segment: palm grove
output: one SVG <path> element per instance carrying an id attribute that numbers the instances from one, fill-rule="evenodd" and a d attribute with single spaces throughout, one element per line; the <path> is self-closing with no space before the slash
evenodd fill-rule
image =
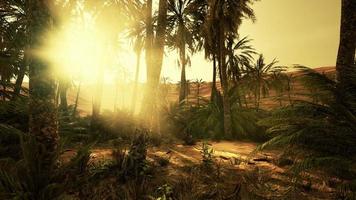
<path id="1" fill-rule="evenodd" d="M 55 162 L 61 131 L 60 127 L 63 119 L 80 118 L 76 113 L 80 86 L 74 108 L 69 109 L 67 101 L 67 91 L 70 86 L 71 77 L 56 74 L 51 66 L 39 53 L 46 42 L 46 34 L 62 26 L 59 14 L 78 19 L 83 18 L 85 12 L 91 13 L 95 21 L 95 25 L 105 39 L 101 51 L 105 55 L 114 48 L 118 39 L 130 40 L 136 56 L 135 77 L 130 110 L 131 116 L 135 114 L 139 81 L 140 61 L 144 56 L 147 74 L 141 109 L 138 115 L 139 123 L 153 132 L 163 135 L 167 132 L 173 132 L 179 138 L 185 140 L 204 138 L 235 139 L 255 139 L 264 142 L 260 149 L 272 146 L 287 147 L 284 153 L 296 157 L 305 156 L 305 163 L 298 163 L 299 169 L 318 167 L 334 161 L 350 166 L 348 156 L 355 154 L 356 108 L 356 73 L 355 58 L 356 36 L 356 4 L 351 0 L 342 0 L 342 11 L 339 49 L 336 64 L 336 80 L 302 66 L 295 67 L 304 75 L 299 78 L 306 88 L 317 94 L 319 99 L 315 101 L 304 100 L 292 99 L 292 76 L 286 72 L 286 67 L 277 65 L 277 61 L 266 62 L 262 54 L 258 54 L 251 44 L 251 40 L 240 35 L 238 31 L 243 20 L 256 20 L 252 7 L 254 0 L 153 0 L 140 1 L 118 0 L 97 1 L 85 0 L 54 1 L 38 0 L 5 0 L 0 2 L 0 66 L 2 103 L 20 102 L 28 104 L 28 119 L 24 128 L 12 127 L 6 116 L 2 117 L 0 129 L 5 132 L 19 129 L 35 139 L 33 148 L 38 148 L 41 168 L 49 171 Z M 198 52 L 204 52 L 206 59 L 210 61 L 213 69 L 210 100 L 199 96 L 200 81 L 195 82 L 198 94 L 196 103 L 189 103 L 190 84 L 186 76 L 186 70 L 190 63 L 191 56 Z M 161 103 L 163 90 L 161 78 L 162 65 L 165 52 L 178 51 L 176 58 L 181 71 L 177 104 L 171 105 Z M 101 101 L 104 84 L 104 66 L 98 66 L 96 84 L 93 96 L 93 108 L 89 130 L 100 130 L 101 112 Z M 276 93 L 280 107 L 270 111 L 264 110 L 261 105 L 262 98 L 268 95 L 271 89 Z M 22 84 L 25 76 L 29 76 L 29 88 L 23 88 Z M 113 25 L 107 19 L 121 19 Z M 281 106 L 286 93 L 288 103 Z M 29 99 L 24 101 L 28 93 Z"/>

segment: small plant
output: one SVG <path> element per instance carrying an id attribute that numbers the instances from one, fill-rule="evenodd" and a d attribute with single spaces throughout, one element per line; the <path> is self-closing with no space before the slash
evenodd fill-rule
<path id="1" fill-rule="evenodd" d="M 120 147 L 116 147 L 115 151 L 114 149 L 112 153 L 112 154 L 114 161 L 114 165 L 119 166 L 121 168 L 123 165 L 124 161 L 126 157 L 126 149 L 124 149 Z"/>
<path id="2" fill-rule="evenodd" d="M 203 142 L 202 145 L 201 149 L 202 161 L 202 166 L 206 169 L 211 169 L 214 163 L 214 160 L 213 155 L 214 151 L 211 147 L 211 145 L 207 142 Z"/>
<path id="3" fill-rule="evenodd" d="M 165 184 L 161 186 L 157 189 L 158 194 L 161 195 L 155 200 L 173 200 L 173 190 L 171 186 L 167 184 Z"/>
<path id="4" fill-rule="evenodd" d="M 138 178 L 144 174 L 147 169 L 147 162 L 146 158 L 147 154 L 147 148 L 148 142 L 147 133 L 143 131 L 137 130 L 136 133 L 136 137 L 132 142 L 127 155 L 125 157 L 122 163 L 122 178 L 125 180 L 130 177 L 133 177 Z"/>
<path id="5" fill-rule="evenodd" d="M 350 200 L 356 199 L 356 181 L 350 181 L 352 182 L 345 183 L 341 183 L 336 189 L 336 191 L 334 195 L 336 200 L 337 199 Z"/>
<path id="6" fill-rule="evenodd" d="M 167 167 L 165 166 L 169 165 L 170 161 L 170 159 L 171 158 L 167 157 L 158 156 L 157 159 L 157 163 L 162 167 Z"/>

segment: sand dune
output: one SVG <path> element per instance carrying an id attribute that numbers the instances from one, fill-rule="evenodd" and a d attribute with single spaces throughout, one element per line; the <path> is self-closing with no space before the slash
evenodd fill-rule
<path id="1" fill-rule="evenodd" d="M 104 86 L 102 100 L 102 110 L 114 110 L 114 106 L 118 109 L 129 109 L 131 105 L 132 99 L 133 84 L 116 86 L 113 84 L 105 84 Z M 92 110 L 92 103 L 93 95 L 95 92 L 95 85 L 82 85 L 79 98 L 78 110 L 84 115 L 90 114 Z M 168 102 L 177 102 L 179 94 L 179 84 L 168 84 L 163 87 L 167 90 L 166 98 Z M 276 101 L 276 95 L 275 91 L 271 90 L 269 96 L 262 98 L 261 107 L 265 109 L 271 109 L 279 106 L 279 102 Z M 301 94 L 308 92 L 298 81 L 293 81 L 293 91 L 291 95 L 293 100 L 302 98 Z M 200 88 L 200 96 L 203 98 L 209 99 L 211 91 L 211 82 L 204 82 Z M 191 103 L 195 103 L 197 98 L 197 87 L 195 83 L 190 83 L 189 96 L 188 101 Z M 72 86 L 68 91 L 68 104 L 74 104 L 77 91 L 77 86 Z M 319 67 L 314 69 L 318 72 L 333 76 L 335 75 L 335 67 Z M 140 102 L 144 102 L 143 96 L 144 90 L 144 84 L 140 84 L 139 86 L 137 98 L 137 111 L 140 107 Z M 285 105 L 289 103 L 287 96 L 287 94 L 284 94 L 282 105 Z M 297 78 L 300 74 L 297 72 L 291 72 Z M 216 86 L 220 91 L 221 87 L 219 81 Z M 28 84 L 24 83 L 24 86 L 28 88 Z"/>

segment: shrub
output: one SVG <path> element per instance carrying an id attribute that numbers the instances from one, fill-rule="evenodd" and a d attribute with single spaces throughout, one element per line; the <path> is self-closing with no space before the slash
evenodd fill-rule
<path id="1" fill-rule="evenodd" d="M 86 167 L 88 163 L 90 153 L 89 153 L 88 148 L 78 151 L 77 155 L 68 163 L 58 165 L 58 156 L 61 151 L 59 150 L 50 160 L 46 159 L 46 168 L 43 162 L 45 160 L 43 155 L 46 155 L 44 147 L 38 143 L 37 143 L 35 138 L 31 136 L 27 136 L 22 140 L 21 147 L 22 147 L 23 159 L 13 165 L 10 169 L 1 167 L 0 170 L 0 195 L 1 199 L 33 199 L 40 200 L 55 199 L 64 196 L 66 192 L 79 186 L 82 181 L 86 178 L 83 174 L 87 172 Z"/>
<path id="2" fill-rule="evenodd" d="M 214 151 L 211 147 L 211 145 L 206 142 L 203 142 L 201 148 L 200 152 L 202 157 L 202 167 L 205 169 L 212 169 L 212 168 L 214 164 L 214 160 L 213 155 Z"/>
<path id="3" fill-rule="evenodd" d="M 264 129 L 263 127 L 257 124 L 258 120 L 266 116 L 266 112 L 262 111 L 258 112 L 254 109 L 240 108 L 237 104 L 233 104 L 232 109 L 232 116 L 233 138 L 227 138 L 224 136 L 223 121 L 223 112 L 222 105 L 219 105 L 213 102 L 210 102 L 198 107 L 192 106 L 181 106 L 172 104 L 165 110 L 165 118 L 168 123 L 166 128 L 168 131 L 172 131 L 177 138 L 181 139 L 187 143 L 194 143 L 194 138 L 201 139 L 207 138 L 224 139 L 251 139 L 261 141 L 265 140 Z"/>

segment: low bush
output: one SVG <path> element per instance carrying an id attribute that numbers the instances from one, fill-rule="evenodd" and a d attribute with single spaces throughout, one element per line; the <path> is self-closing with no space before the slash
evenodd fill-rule
<path id="1" fill-rule="evenodd" d="M 44 147 L 38 143 L 37 143 L 35 138 L 31 136 L 25 136 L 21 144 L 23 156 L 21 160 L 9 166 L 1 166 L 0 171 L 0 199 L 16 199 L 43 200 L 54 199 L 62 197 L 68 192 L 77 188 L 87 179 L 87 169 L 90 153 L 88 147 L 81 150 L 67 163 L 58 164 L 58 157 L 61 152 L 60 148 L 58 151 L 51 159 L 47 159 L 42 156 L 46 155 L 46 151 Z M 46 163 L 42 163 L 45 159 Z"/>
<path id="2" fill-rule="evenodd" d="M 223 139 L 250 139 L 258 141 L 264 141 L 266 138 L 264 134 L 264 128 L 257 124 L 258 120 L 266 116 L 268 112 L 260 111 L 258 112 L 254 109 L 242 108 L 235 104 L 232 107 L 232 121 L 233 133 L 232 138 L 228 138 L 224 135 L 223 122 L 223 111 L 222 106 L 212 102 L 197 107 L 195 106 L 181 106 L 173 104 L 168 107 L 165 111 L 165 118 L 168 123 L 166 129 L 169 131 L 173 132 L 176 137 L 181 139 L 188 143 L 194 143 L 193 139 L 202 139 L 206 138 Z"/>

